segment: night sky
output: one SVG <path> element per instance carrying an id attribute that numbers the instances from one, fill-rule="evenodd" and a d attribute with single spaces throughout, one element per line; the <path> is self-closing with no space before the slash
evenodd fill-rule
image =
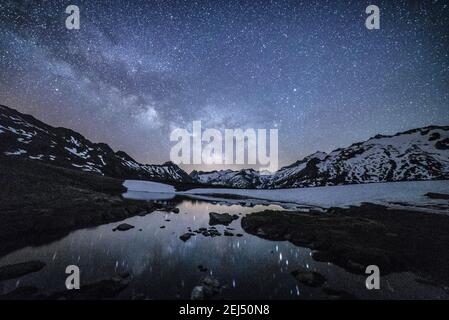
<path id="1" fill-rule="evenodd" d="M 286 165 L 318 150 L 327 152 L 373 136 L 379 133 L 387 134 L 422 126 L 449 125 L 449 1 L 220 1 L 80 1 L 0 1 L 0 103 L 31 114 L 52 125 L 70 127 L 96 142 L 106 142 L 115 150 L 123 150 L 142 163 L 161 163 L 169 160 L 169 132 L 176 127 L 189 128 L 194 120 L 202 120 L 203 128 L 279 128 L 279 165 Z M 66 8 L 69 4 L 79 5 L 81 13 L 81 30 L 69 30 L 65 28 Z M 370 3 L 380 6 L 380 30 L 369 30 L 365 28 L 366 8 Z M 182 166 L 189 172 L 194 166 Z M 215 168 L 202 166 L 207 170 Z"/>

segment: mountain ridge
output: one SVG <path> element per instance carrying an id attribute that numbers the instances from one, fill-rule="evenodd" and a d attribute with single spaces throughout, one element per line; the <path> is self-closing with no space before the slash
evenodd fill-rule
<path id="1" fill-rule="evenodd" d="M 125 152 L 120 150 L 115 152 L 107 143 L 95 143 L 86 138 L 81 134 L 69 128 L 51 126 L 34 117 L 0 104 L 0 156 L 22 156 L 32 160 L 38 160 L 52 165 L 123 179 L 142 179 L 173 182 L 190 183 L 194 182 L 187 173 L 171 162 L 167 162 L 161 165 L 140 164 Z"/>

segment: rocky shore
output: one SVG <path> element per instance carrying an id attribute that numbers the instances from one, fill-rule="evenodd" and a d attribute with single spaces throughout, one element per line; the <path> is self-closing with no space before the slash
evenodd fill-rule
<path id="1" fill-rule="evenodd" d="M 0 156 L 0 182 L 2 189 L 0 197 L 0 256 L 24 246 L 43 243 L 61 238 L 69 232 L 73 230 L 121 220 L 134 215 L 150 213 L 161 206 L 147 202 L 123 199 L 121 195 L 125 190 L 120 180 L 39 163 L 35 161 L 20 160 Z"/>
<path id="2" fill-rule="evenodd" d="M 348 271 L 358 274 L 363 274 L 367 266 L 373 264 L 379 266 L 382 275 L 394 272 L 410 271 L 417 275 L 417 281 L 427 281 L 446 288 L 449 284 L 449 267 L 447 263 L 449 259 L 449 216 L 444 215 L 393 209 L 371 204 L 364 204 L 358 207 L 344 208 L 331 208 L 325 213 L 313 213 L 278 211 L 264 211 L 250 214 L 242 218 L 242 227 L 246 232 L 266 239 L 278 241 L 289 241 L 296 245 L 313 249 L 313 258 L 318 261 L 330 262 L 342 267 Z"/>

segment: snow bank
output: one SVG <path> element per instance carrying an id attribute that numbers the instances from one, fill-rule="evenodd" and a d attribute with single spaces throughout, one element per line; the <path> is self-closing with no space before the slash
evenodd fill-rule
<path id="1" fill-rule="evenodd" d="M 140 200 L 150 201 L 161 200 L 169 200 L 174 198 L 175 197 L 175 193 L 171 193 L 151 192 L 131 191 L 129 191 L 125 193 L 124 192 L 123 197 L 127 199 Z"/>
<path id="2" fill-rule="evenodd" d="M 149 181 L 135 180 L 125 180 L 124 184 L 122 185 L 128 189 L 128 191 L 144 192 L 153 193 L 175 193 L 175 189 L 173 186 L 161 183 Z"/>

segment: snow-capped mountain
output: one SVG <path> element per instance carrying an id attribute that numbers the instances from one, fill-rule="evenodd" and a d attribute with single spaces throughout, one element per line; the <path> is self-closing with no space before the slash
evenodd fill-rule
<path id="1" fill-rule="evenodd" d="M 229 170 L 207 173 L 195 172 L 192 176 L 202 182 L 217 185 L 242 188 L 284 188 L 318 186 L 380 182 L 426 180 L 449 179 L 449 126 L 430 126 L 426 127 L 410 130 L 390 136 L 378 135 L 364 142 L 356 143 L 348 147 L 335 150 L 330 153 L 318 152 L 281 169 L 269 176 L 262 176 L 257 171 L 251 170 L 233 171 Z"/>
<path id="2" fill-rule="evenodd" d="M 80 134 L 70 129 L 53 127 L 42 122 L 29 115 L 23 114 L 5 106 L 0 105 L 0 156 L 25 158 L 48 163 L 54 165 L 118 178 L 186 182 L 192 182 L 191 177 L 176 165 L 170 162 L 160 165 L 148 165 L 140 164 L 123 151 L 114 152 L 107 144 L 91 142 Z"/>
<path id="3" fill-rule="evenodd" d="M 122 151 L 114 152 L 107 144 L 91 142 L 80 134 L 70 129 L 53 127 L 42 122 L 29 115 L 25 115 L 5 106 L 0 106 L 0 157 L 19 157 L 44 162 L 54 165 L 118 178 L 169 181 L 188 183 L 196 182 L 206 184 L 238 188 L 285 188 L 379 182 L 449 179 L 449 126 L 432 126 L 410 130 L 390 136 L 378 135 L 364 142 L 356 143 L 346 148 L 340 148 L 329 153 L 317 152 L 304 158 L 269 175 L 260 173 L 252 169 L 245 169 L 238 171 L 229 170 L 206 172 L 193 171 L 190 176 L 176 165 L 170 162 L 160 165 L 145 165 L 139 163 Z"/>
<path id="4" fill-rule="evenodd" d="M 220 186 L 231 186 L 237 188 L 253 188 L 256 186 L 261 186 L 265 183 L 266 175 L 262 175 L 257 171 L 253 169 L 243 169 L 239 171 L 227 170 L 223 170 L 207 172 L 199 171 L 192 171 L 190 175 L 195 180 L 200 183 L 204 184 L 208 184 Z"/>

